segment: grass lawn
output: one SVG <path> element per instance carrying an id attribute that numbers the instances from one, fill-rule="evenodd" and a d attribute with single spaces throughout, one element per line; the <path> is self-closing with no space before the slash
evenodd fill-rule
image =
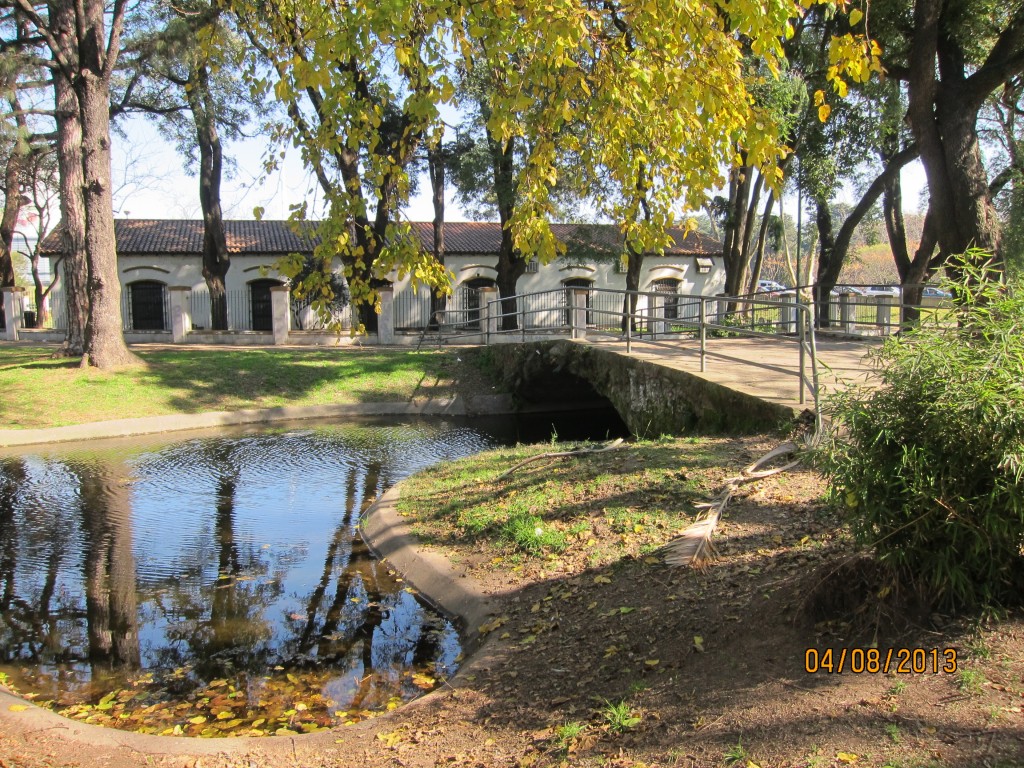
<path id="1" fill-rule="evenodd" d="M 144 364 L 139 367 L 111 373 L 80 369 L 77 360 L 51 359 L 53 347 L 0 345 L 0 387 L 4 394 L 0 409 L 2 428 L 42 428 L 121 418 L 284 406 L 302 406 L 340 403 L 403 402 L 417 396 L 451 396 L 460 364 L 455 354 L 447 351 L 334 349 L 330 350 L 229 349 L 136 351 Z"/>

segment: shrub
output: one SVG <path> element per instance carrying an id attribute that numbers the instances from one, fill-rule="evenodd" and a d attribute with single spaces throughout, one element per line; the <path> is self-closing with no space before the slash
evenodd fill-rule
<path id="1" fill-rule="evenodd" d="M 921 327 L 888 340 L 877 354 L 879 386 L 850 388 L 828 398 L 822 412 L 831 422 L 830 435 L 816 456 L 859 541 L 874 548 L 880 560 L 921 589 L 932 603 L 952 608 L 1005 603 L 1024 595 L 1024 482 L 1024 297 L 1018 284 L 1003 284 L 978 252 L 968 252 L 953 268 L 959 279 L 946 283 L 958 299 L 953 321 Z"/>

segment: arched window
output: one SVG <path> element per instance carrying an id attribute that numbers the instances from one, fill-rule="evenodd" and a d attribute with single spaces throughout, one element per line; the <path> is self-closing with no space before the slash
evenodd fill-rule
<path id="1" fill-rule="evenodd" d="M 663 317 L 666 319 L 678 319 L 679 315 L 679 288 L 681 284 L 680 280 L 673 278 L 663 278 L 654 281 L 652 285 L 653 291 L 659 293 L 666 294 L 664 301 L 664 313 Z"/>
<path id="2" fill-rule="evenodd" d="M 150 280 L 143 280 L 127 284 L 128 296 L 127 307 L 130 315 L 126 319 L 125 328 L 136 331 L 160 331 L 169 330 L 166 307 L 166 285 L 162 282 Z"/>
<path id="3" fill-rule="evenodd" d="M 282 285 L 281 281 L 265 278 L 251 281 L 248 285 L 250 294 L 251 331 L 273 331 L 273 317 L 271 295 L 271 288 Z"/>

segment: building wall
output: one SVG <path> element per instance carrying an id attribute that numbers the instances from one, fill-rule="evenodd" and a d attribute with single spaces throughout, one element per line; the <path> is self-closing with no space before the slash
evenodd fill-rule
<path id="1" fill-rule="evenodd" d="M 118 259 L 119 270 L 122 287 L 139 280 L 152 280 L 164 283 L 169 287 L 182 286 L 203 290 L 207 287 L 202 274 L 201 256 L 171 255 L 151 256 L 121 255 Z M 279 275 L 272 267 L 278 256 L 234 256 L 231 260 L 231 265 L 226 277 L 226 291 L 244 290 L 251 281 L 268 278 L 278 279 Z M 261 267 L 267 267 L 267 274 L 261 273 Z"/>

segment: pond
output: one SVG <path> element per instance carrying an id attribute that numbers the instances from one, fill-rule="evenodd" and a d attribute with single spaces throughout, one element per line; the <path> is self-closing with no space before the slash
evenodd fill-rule
<path id="1" fill-rule="evenodd" d="M 619 435 L 625 429 L 612 417 L 578 413 L 526 423 L 494 420 L 372 420 L 329 425 L 304 423 L 269 428 L 64 445 L 0 457 L 0 678 L 25 696 L 82 721 L 154 733 L 197 736 L 258 735 L 310 732 L 392 709 L 434 687 L 455 672 L 461 657 L 459 635 L 452 623 L 428 607 L 388 566 L 371 557 L 357 531 L 361 511 L 385 489 L 415 471 L 501 444 L 548 439 L 554 429 L 562 438 L 579 439 L 580 431 Z"/>

